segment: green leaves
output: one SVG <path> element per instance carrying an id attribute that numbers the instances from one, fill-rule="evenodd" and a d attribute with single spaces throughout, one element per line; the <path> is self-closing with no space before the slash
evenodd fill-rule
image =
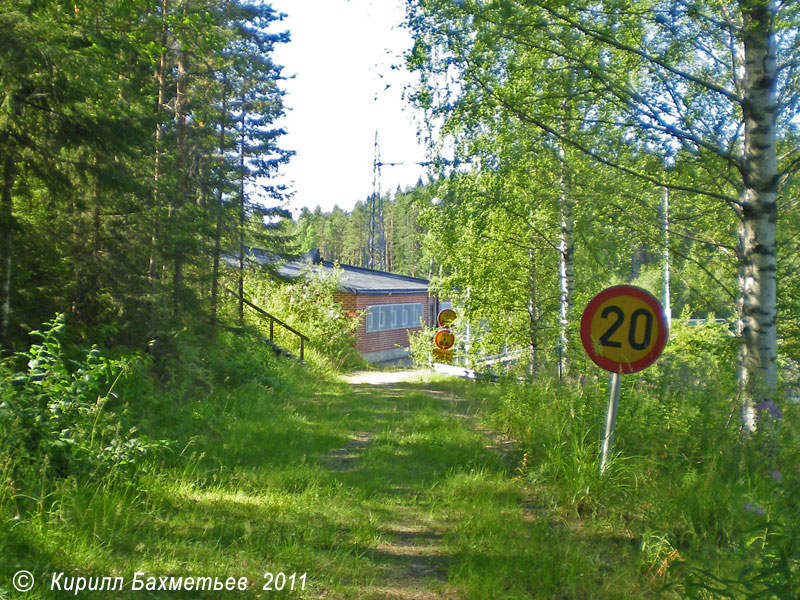
<path id="1" fill-rule="evenodd" d="M 356 333 L 361 323 L 361 315 L 348 315 L 336 297 L 338 289 L 338 275 L 327 276 L 314 272 L 309 268 L 298 278 L 289 283 L 270 282 L 262 274 L 256 273 L 248 279 L 248 287 L 255 290 L 254 296 L 265 310 L 286 322 L 311 339 L 306 348 L 315 354 L 318 365 L 336 370 L 360 364 L 361 360 L 355 348 Z M 281 338 L 282 333 L 276 325 L 277 344 L 290 348 L 292 352 L 297 352 L 297 339 L 289 335 Z M 260 326 L 268 329 L 268 323 L 264 320 Z"/>
<path id="2" fill-rule="evenodd" d="M 0 257 L 0 339 L 6 349 L 26 347 L 25 332 L 54 313 L 67 311 L 87 329 L 116 324 L 114 339 L 140 347 L 172 326 L 164 324 L 179 312 L 188 321 L 208 308 L 207 279 L 216 277 L 209 254 L 230 251 L 238 245 L 239 229 L 250 244 L 268 246 L 276 231 L 259 226 L 265 216 L 277 223 L 285 191 L 270 181 L 279 165 L 291 156 L 278 144 L 282 131 L 273 124 L 283 111 L 278 68 L 271 59 L 273 47 L 289 38 L 270 29 L 279 16 L 267 5 L 232 0 L 217 5 L 198 0 L 123 0 L 102 3 L 0 2 L 0 77 L 0 179 L 2 186 Z"/>
<path id="3" fill-rule="evenodd" d="M 59 315 L 42 331 L 31 332 L 40 340 L 26 352 L 0 362 L 0 438 L 3 448 L 25 458 L 21 468 L 34 465 L 53 469 L 55 475 L 61 477 L 82 472 L 98 473 L 130 468 L 150 456 L 151 450 L 161 446 L 136 437 L 135 430 L 125 428 L 124 413 L 116 406 L 106 410 L 108 404 L 114 405 L 120 400 L 115 392 L 119 379 L 129 370 L 136 367 L 135 360 L 117 360 L 106 357 L 97 345 L 84 352 L 66 342 L 67 334 L 64 315 Z M 20 371 L 15 370 L 18 359 L 26 362 L 26 368 Z"/>

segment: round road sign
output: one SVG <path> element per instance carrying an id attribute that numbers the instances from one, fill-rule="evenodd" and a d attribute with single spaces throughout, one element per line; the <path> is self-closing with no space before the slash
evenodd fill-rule
<path id="1" fill-rule="evenodd" d="M 434 341 L 437 347 L 443 350 L 446 350 L 450 348 L 454 345 L 455 338 L 453 334 L 450 330 L 445 328 L 446 329 L 440 329 L 435 335 Z"/>
<path id="2" fill-rule="evenodd" d="M 580 331 L 582 343 L 590 358 L 599 366 L 609 371 L 619 373 L 633 373 L 649 367 L 660 355 L 667 341 L 667 329 L 662 307 L 656 298 L 644 289 L 627 285 L 620 285 L 605 289 L 594 297 L 583 312 Z"/>
<path id="3" fill-rule="evenodd" d="M 441 327 L 449 327 L 454 322 L 456 318 L 456 314 L 454 310 L 447 308 L 440 311 L 437 316 L 437 324 Z"/>

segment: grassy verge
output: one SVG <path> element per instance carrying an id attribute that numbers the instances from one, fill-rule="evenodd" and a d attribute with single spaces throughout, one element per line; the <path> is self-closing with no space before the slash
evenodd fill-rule
<path id="1" fill-rule="evenodd" d="M 550 597 L 558 593 L 584 598 L 602 584 L 589 550 L 593 543 L 568 527 L 549 507 L 531 505 L 525 484 L 514 472 L 522 457 L 479 427 L 480 404 L 462 399 L 441 382 L 351 387 L 257 353 L 233 358 L 234 346 L 206 349 L 176 366 L 169 386 L 152 388 L 136 378 L 121 387 L 118 410 L 135 412 L 140 436 L 170 440 L 169 448 L 131 470 L 80 472 L 60 476 L 43 465 L 25 481 L 12 480 L 8 454 L 1 508 L 4 524 L 0 538 L 0 575 L 4 597 L 24 597 L 10 586 L 12 575 L 21 568 L 31 572 L 39 583 L 25 598 L 74 597 L 77 578 L 121 577 L 126 582 L 123 591 L 84 591 L 79 595 L 112 598 L 211 598 L 221 593 L 212 591 L 131 590 L 136 572 L 146 577 L 247 577 L 246 589 L 225 594 L 243 598 L 287 597 L 308 598 L 509 598 Z M 304 589 L 265 592 L 266 572 L 305 575 Z M 63 572 L 53 591 L 53 574 Z"/>
<path id="2" fill-rule="evenodd" d="M 587 565 L 604 575 L 604 582 L 587 583 L 583 594 L 571 588 L 566 597 L 650 597 L 655 594 L 679 598 L 796 598 L 800 592 L 800 548 L 796 544 L 800 523 L 797 519 L 800 453 L 797 435 L 800 413 L 795 403 L 782 403 L 780 411 L 767 406 L 760 413 L 760 433 L 747 440 L 740 435 L 736 397 L 731 382 L 712 367 L 705 371 L 667 355 L 664 364 L 651 372 L 624 378 L 612 461 L 604 477 L 598 475 L 599 444 L 608 394 L 606 377 L 581 377 L 563 381 L 549 379 L 523 385 L 510 381 L 496 385 L 464 383 L 447 384 L 452 393 L 480 402 L 487 425 L 517 440 L 523 456 L 516 470 L 530 500 L 561 522 L 567 533 L 551 541 L 570 573 Z M 561 573 L 560 581 L 580 583 L 582 579 Z M 580 552 L 570 553 L 571 541 L 578 539 Z"/>
<path id="3" fill-rule="evenodd" d="M 568 598 L 793 597 L 798 557 L 793 545 L 797 454 L 793 431 L 797 416 L 788 408 L 776 433 L 744 443 L 727 417 L 731 406 L 711 385 L 672 391 L 669 372 L 656 373 L 624 387 L 615 455 L 606 478 L 597 476 L 597 449 L 606 395 L 604 380 L 497 385 L 435 380 L 377 386 L 350 386 L 231 339 L 191 352 L 170 365 L 160 384 L 138 371 L 118 383 L 118 395 L 102 413 L 92 413 L 94 461 L 106 456 L 99 446 L 136 438 L 147 451 L 140 462 L 129 452 L 103 468 L 68 462 L 58 469 L 43 461 L 21 468 L 22 455 L 2 452 L 0 500 L 0 598 L 74 598 L 73 590 L 50 590 L 53 573 L 63 572 L 62 587 L 77 577 L 123 577 L 123 591 L 81 592 L 80 597 L 117 598 L 389 598 Z M 148 577 L 247 578 L 245 589 L 233 591 L 130 590 L 136 572 Z M 12 575 L 22 568 L 31 572 L 39 584 L 24 596 L 11 587 Z M 265 573 L 295 575 L 293 591 L 266 591 Z"/>

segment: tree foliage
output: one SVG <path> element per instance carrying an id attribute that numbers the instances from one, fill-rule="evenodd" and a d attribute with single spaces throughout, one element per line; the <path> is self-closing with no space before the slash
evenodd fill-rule
<path id="1" fill-rule="evenodd" d="M 738 2 L 665 2 L 642 0 L 630 2 L 482 1 L 410 0 L 407 20 L 416 40 L 408 62 L 421 76 L 415 100 L 427 113 L 432 127 L 438 127 L 461 162 L 479 174 L 477 188 L 510 161 L 523 165 L 525 153 L 508 154 L 509 143 L 559 157 L 562 166 L 537 167 L 556 179 L 555 189 L 576 206 L 589 201 L 587 224 L 621 224 L 632 232 L 624 244 L 608 238 L 594 248 L 631 256 L 631 277 L 635 279 L 648 252 L 658 251 L 656 196 L 663 187 L 677 194 L 677 212 L 671 215 L 671 250 L 714 286 L 696 291 L 699 296 L 735 298 L 741 341 L 742 420 L 748 429 L 755 428 L 754 404 L 776 395 L 776 311 L 777 217 L 797 167 L 797 80 L 800 64 L 797 41 L 800 13 L 794 3 L 745 0 Z M 574 258 L 580 262 L 581 240 L 595 235 L 589 227 L 579 232 Z M 519 186 L 511 194 L 531 194 L 530 186 Z M 574 176 L 563 168 L 584 163 Z M 557 231 L 558 224 L 551 220 L 548 231 Z M 537 293 L 531 286 L 529 300 Z"/>
<path id="2" fill-rule="evenodd" d="M 277 144 L 282 131 L 273 124 L 283 111 L 280 67 L 271 62 L 272 48 L 288 39 L 288 33 L 273 33 L 280 16 L 267 4 L 238 0 L 210 3 L 199 0 L 161 0 L 156 3 L 137 0 L 108 2 L 4 1 L 0 13 L 2 76 L 0 80 L 0 168 L 3 174 L 0 213 L 0 308 L 2 344 L 7 350 L 24 343 L 23 333 L 61 311 L 87 328 L 114 332 L 115 340 L 137 345 L 216 310 L 220 254 L 233 252 L 244 243 L 282 249 L 283 189 L 270 184 L 270 176 L 291 155 Z"/>
<path id="3" fill-rule="evenodd" d="M 344 264 L 367 267 L 368 223 L 366 203 L 359 201 L 349 213 L 336 206 L 328 213 L 323 213 L 319 206 L 313 212 L 306 208 L 302 209 L 294 226 L 294 231 L 299 249 L 302 253 L 318 247 L 324 259 Z M 415 186 L 405 190 L 398 190 L 395 194 L 384 199 L 384 223 L 386 246 L 386 271 L 423 278 L 430 276 L 431 264 L 422 262 L 422 242 L 424 234 L 419 221 L 420 206 L 427 202 L 436 187 L 419 181 Z"/>

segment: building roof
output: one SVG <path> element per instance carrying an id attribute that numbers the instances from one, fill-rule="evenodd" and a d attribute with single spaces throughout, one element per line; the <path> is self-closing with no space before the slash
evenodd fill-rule
<path id="1" fill-rule="evenodd" d="M 427 293 L 429 281 L 425 279 L 412 277 L 376 270 L 341 264 L 321 260 L 319 249 L 313 249 L 302 258 L 298 260 L 289 261 L 278 267 L 277 271 L 280 276 L 291 279 L 301 276 L 304 268 L 325 275 L 334 275 L 338 266 L 340 290 L 345 292 L 355 294 L 400 294 Z M 255 248 L 248 248 L 248 256 L 251 261 L 261 264 L 274 262 L 265 251 Z"/>

